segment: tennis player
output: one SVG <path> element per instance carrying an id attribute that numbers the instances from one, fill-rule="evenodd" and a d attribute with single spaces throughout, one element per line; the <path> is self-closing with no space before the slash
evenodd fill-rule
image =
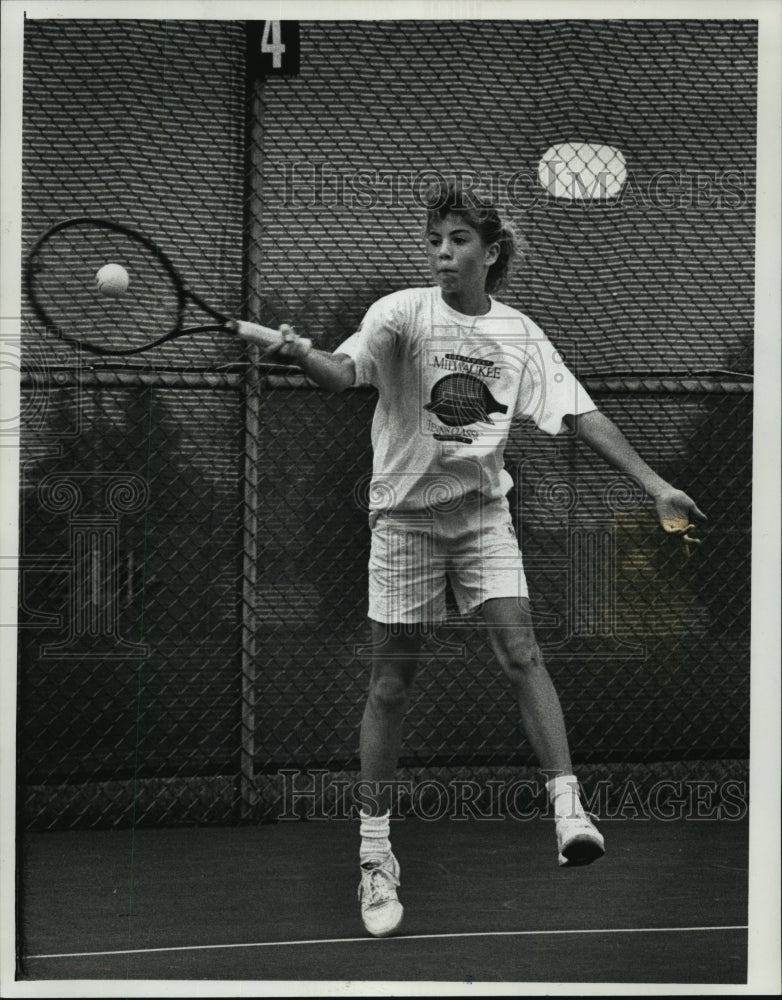
<path id="1" fill-rule="evenodd" d="M 513 482 L 503 465 L 503 451 L 510 432 L 520 421 L 531 420 L 547 434 L 573 433 L 617 469 L 637 480 L 654 502 L 663 527 L 694 543 L 694 520 L 705 517 L 689 497 L 666 482 L 647 465 L 610 419 L 600 412 L 540 328 L 526 316 L 493 296 L 504 282 L 517 247 L 513 229 L 493 206 L 454 182 L 427 201 L 426 246 L 434 285 L 395 292 L 373 303 L 358 330 L 332 354 L 315 349 L 285 325 L 283 354 L 299 363 L 307 376 L 327 389 L 341 391 L 356 385 L 374 385 L 380 393 L 371 429 L 374 455 L 370 500 L 369 614 L 373 641 L 373 664 L 360 735 L 362 780 L 376 791 L 369 808 L 361 810 L 359 899 L 365 929 L 374 936 L 387 936 L 399 930 L 404 910 L 397 896 L 401 871 L 390 844 L 390 791 L 382 785 L 395 779 L 404 719 L 427 632 L 444 619 L 447 578 L 462 614 L 480 612 L 498 663 L 516 690 L 523 728 L 544 774 L 555 820 L 559 865 L 588 865 L 604 854 L 604 838 L 581 804 L 560 703 L 535 639 L 523 566 L 506 496 Z"/>

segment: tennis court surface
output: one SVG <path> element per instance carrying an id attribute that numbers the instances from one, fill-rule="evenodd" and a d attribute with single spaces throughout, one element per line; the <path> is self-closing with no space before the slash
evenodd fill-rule
<path id="1" fill-rule="evenodd" d="M 23 951 L 20 979 L 340 980 L 472 982 L 741 983 L 746 981 L 747 926 L 747 822 L 620 820 L 603 823 L 609 849 L 603 861 L 588 868 L 558 869 L 551 821 L 425 821 L 410 817 L 394 824 L 394 846 L 402 866 L 403 934 L 387 940 L 365 936 L 356 901 L 356 829 L 352 822 L 295 822 L 242 827 L 73 832 L 29 835 L 24 852 L 25 891 L 21 923 Z"/>

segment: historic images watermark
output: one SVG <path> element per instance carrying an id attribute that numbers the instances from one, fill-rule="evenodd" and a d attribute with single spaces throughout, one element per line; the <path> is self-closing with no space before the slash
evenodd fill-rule
<path id="1" fill-rule="evenodd" d="M 20 436 L 36 443 L 23 451 L 20 463 L 20 505 L 18 554 L 0 558 L 0 568 L 18 573 L 18 620 L 6 624 L 22 629 L 46 629 L 46 640 L 39 649 L 40 658 L 80 660 L 147 657 L 148 647 L 125 636 L 120 612 L 129 606 L 144 569 L 135 564 L 133 551 L 127 544 L 127 522 L 143 517 L 149 498 L 149 486 L 143 477 L 131 471 L 80 468 L 73 456 L 75 445 L 89 433 L 84 421 L 84 388 L 82 380 L 87 364 L 79 350 L 70 351 L 66 365 L 53 361 L 45 341 L 35 339 L 22 316 L 0 324 L 0 365 L 3 377 L 19 381 L 19 399 L 4 398 L 0 421 L 0 447 L 13 445 Z"/>
<path id="2" fill-rule="evenodd" d="M 390 794 L 392 815 L 402 818 L 408 816 L 431 822 L 446 819 L 457 821 L 526 821 L 554 817 L 545 793 L 544 778 L 502 779 L 403 779 L 384 782 L 373 782 L 333 775 L 327 770 L 281 769 L 278 774 L 281 805 L 277 820 L 353 820 L 360 810 L 372 811 L 379 807 L 381 797 Z M 748 815 L 747 782 L 739 779 L 676 778 L 643 783 L 630 779 L 619 782 L 606 779 L 594 781 L 588 790 L 582 789 L 582 801 L 585 809 L 602 820 L 717 821 L 740 821 Z"/>
<path id="3" fill-rule="evenodd" d="M 638 208 L 662 211 L 701 210 L 741 211 L 749 207 L 752 178 L 746 170 L 735 168 L 712 170 L 671 168 L 644 173 L 628 170 L 618 191 L 615 175 L 608 168 L 585 171 L 570 168 L 566 161 L 548 161 L 543 178 L 539 170 L 442 172 L 434 169 L 410 170 L 340 167 L 325 161 L 286 161 L 277 165 L 282 181 L 282 202 L 285 208 L 325 206 L 364 210 L 380 207 L 422 209 L 436 205 L 437 191 L 446 192 L 449 181 L 458 180 L 463 194 L 473 192 L 506 209 L 529 211 L 555 204 L 571 204 L 581 207 Z"/>

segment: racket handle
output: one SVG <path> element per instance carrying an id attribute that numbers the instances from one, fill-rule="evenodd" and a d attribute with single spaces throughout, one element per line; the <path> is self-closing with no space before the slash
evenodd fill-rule
<path id="1" fill-rule="evenodd" d="M 287 340 L 281 331 L 247 321 L 234 320 L 231 325 L 233 330 L 240 335 L 260 345 L 266 354 L 278 350 Z M 290 342 L 287 351 L 287 355 L 297 361 L 301 361 L 311 351 L 313 346 L 310 339 L 296 336 L 291 330 L 292 338 L 287 338 Z"/>
<path id="2" fill-rule="evenodd" d="M 257 343 L 267 351 L 277 350 L 283 343 L 282 333 L 278 330 L 247 321 L 233 320 L 231 324 L 232 329 L 241 336 Z"/>

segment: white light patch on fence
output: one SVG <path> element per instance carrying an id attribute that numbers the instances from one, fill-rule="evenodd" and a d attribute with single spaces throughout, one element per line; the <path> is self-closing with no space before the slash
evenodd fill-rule
<path id="1" fill-rule="evenodd" d="M 541 185 L 552 197 L 570 200 L 604 200 L 612 198 L 619 194 L 627 178 L 626 160 L 621 151 L 608 145 L 585 142 L 567 142 L 550 147 L 542 157 L 538 166 L 538 177 Z"/>

